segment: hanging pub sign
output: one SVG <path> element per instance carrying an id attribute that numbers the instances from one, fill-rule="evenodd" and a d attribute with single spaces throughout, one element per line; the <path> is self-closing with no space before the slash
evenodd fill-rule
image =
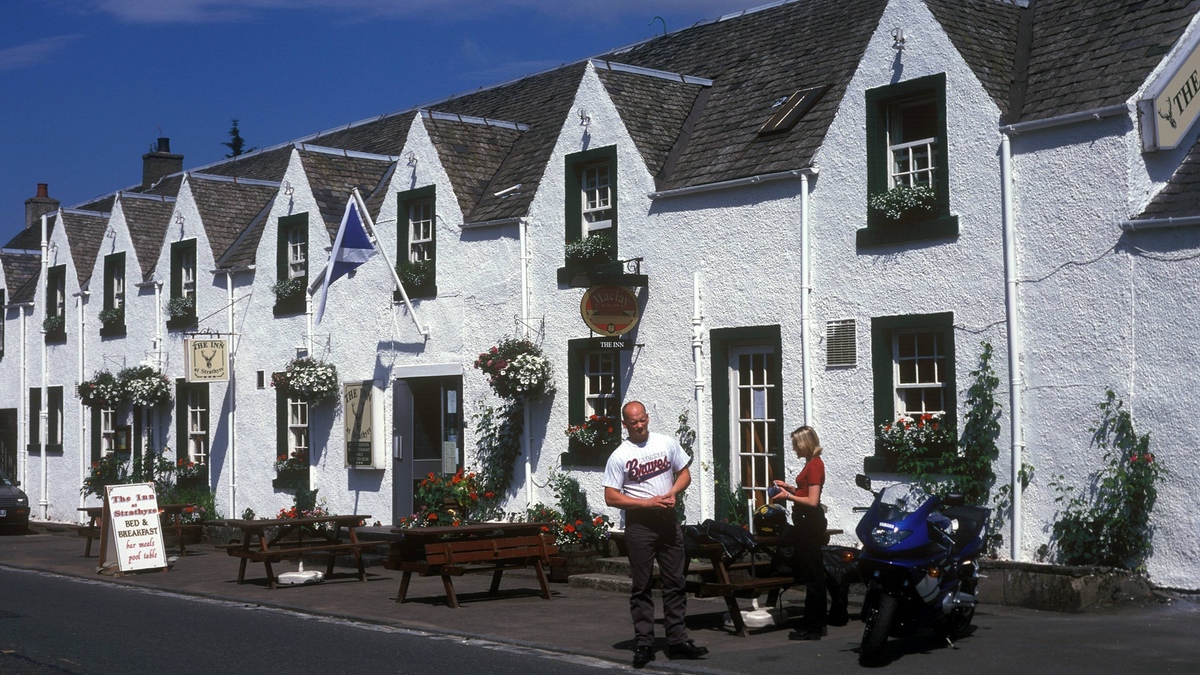
<path id="1" fill-rule="evenodd" d="M 383 443 L 383 396 L 381 391 L 376 388 L 373 381 L 343 382 L 344 433 L 346 453 L 345 465 L 350 468 L 373 469 L 385 469 L 385 451 Z"/>
<path id="2" fill-rule="evenodd" d="M 1178 147 L 1200 113 L 1200 40 L 1194 40 L 1190 49 L 1183 51 L 1169 62 L 1162 75 L 1147 89 L 1145 97 L 1137 102 L 1144 151 L 1168 150 Z"/>
<path id="3" fill-rule="evenodd" d="M 228 381 L 229 375 L 228 340 L 222 338 L 184 338 L 184 355 L 186 379 L 189 382 L 205 382 Z"/>
<path id="4" fill-rule="evenodd" d="M 602 335 L 612 337 L 624 335 L 634 328 L 639 319 L 639 308 L 637 296 L 628 288 L 612 286 L 598 286 L 587 289 L 583 295 L 580 307 L 581 315 L 586 325 L 593 331 Z"/>

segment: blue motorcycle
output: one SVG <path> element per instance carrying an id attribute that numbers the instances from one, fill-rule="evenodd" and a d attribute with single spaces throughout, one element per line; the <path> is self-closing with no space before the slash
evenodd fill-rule
<path id="1" fill-rule="evenodd" d="M 879 661 L 889 637 L 905 637 L 930 628 L 951 641 L 968 631 L 975 612 L 979 576 L 976 562 L 983 549 L 990 509 L 964 505 L 962 495 L 948 495 L 943 499 L 925 493 L 919 486 L 898 484 L 874 493 L 868 476 L 858 474 L 856 484 L 876 496 L 855 530 L 864 547 L 858 562 L 860 575 L 867 586 L 862 615 L 865 625 L 859 661 L 870 665 Z"/>

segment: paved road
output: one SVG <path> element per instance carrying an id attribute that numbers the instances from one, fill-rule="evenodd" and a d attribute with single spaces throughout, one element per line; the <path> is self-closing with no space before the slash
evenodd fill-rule
<path id="1" fill-rule="evenodd" d="M 477 640 L 467 640 L 343 620 L 324 619 L 289 611 L 53 575 L 0 570 L 0 673 L 25 675 L 166 672 L 178 674 L 301 672 L 328 673 L 484 673 L 513 674 L 594 673 L 613 669 L 614 664 L 600 660 Z"/>

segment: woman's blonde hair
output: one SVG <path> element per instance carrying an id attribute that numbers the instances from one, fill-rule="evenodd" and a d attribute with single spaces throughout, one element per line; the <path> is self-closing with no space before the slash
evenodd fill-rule
<path id="1" fill-rule="evenodd" d="M 797 428 L 792 432 L 791 437 L 793 449 L 797 456 L 808 459 L 820 456 L 823 450 L 820 444 L 819 438 L 815 429 L 810 426 L 805 425 Z"/>

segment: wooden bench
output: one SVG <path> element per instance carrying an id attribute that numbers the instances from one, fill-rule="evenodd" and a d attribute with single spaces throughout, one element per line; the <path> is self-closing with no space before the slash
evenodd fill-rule
<path id="1" fill-rule="evenodd" d="M 314 517 L 254 520 L 229 519 L 217 522 L 242 530 L 239 542 L 216 546 L 225 550 L 228 555 L 240 559 L 237 583 L 244 584 L 247 562 L 260 562 L 264 565 L 270 588 L 275 589 L 278 585 L 277 578 L 272 567 L 273 563 L 302 558 L 309 554 L 324 554 L 328 556 L 326 575 L 332 575 L 337 555 L 346 552 L 354 554 L 359 578 L 364 583 L 367 579 L 361 550 L 373 547 L 375 542 L 359 542 L 355 530 L 369 515 L 327 515 Z M 340 540 L 342 527 L 348 531 L 349 541 Z"/>
<path id="2" fill-rule="evenodd" d="M 545 567 L 551 564 L 550 557 L 557 552 L 553 535 L 540 535 L 503 536 L 431 542 L 424 545 L 424 559 L 395 562 L 394 568 L 404 571 L 396 602 L 401 603 L 405 601 L 412 574 L 416 573 L 422 576 L 440 576 L 443 582 L 448 604 L 452 608 L 460 608 L 451 577 L 472 573 L 492 572 L 493 576 L 489 591 L 494 596 L 498 591 L 504 570 L 534 566 L 544 600 L 551 598 Z"/>

